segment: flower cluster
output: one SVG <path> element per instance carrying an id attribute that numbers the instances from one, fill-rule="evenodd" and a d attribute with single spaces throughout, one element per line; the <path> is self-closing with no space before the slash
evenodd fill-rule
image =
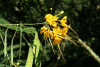
<path id="1" fill-rule="evenodd" d="M 66 37 L 66 32 L 67 34 L 68 29 L 67 25 L 64 23 L 67 23 L 67 16 L 65 16 L 60 20 L 58 20 L 58 17 L 56 16 L 51 15 L 53 14 L 47 14 L 46 16 L 45 14 L 46 23 L 53 26 L 52 30 L 51 31 L 50 27 L 46 26 L 48 25 L 42 27 L 40 32 L 41 34 L 44 33 L 44 36 L 55 40 L 53 42 L 54 45 L 59 44 L 60 44 L 60 41 L 62 41 L 62 37 Z M 59 27 L 57 23 L 59 21 L 60 21 L 60 22 L 63 27 L 62 29 Z M 63 12 L 65 11 L 61 11 L 58 15 L 65 13 Z"/>

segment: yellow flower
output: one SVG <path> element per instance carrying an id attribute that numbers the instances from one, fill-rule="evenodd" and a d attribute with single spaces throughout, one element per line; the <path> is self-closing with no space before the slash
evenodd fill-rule
<path id="1" fill-rule="evenodd" d="M 17 67 L 19 64 L 19 62 L 17 62 Z"/>
<path id="2" fill-rule="evenodd" d="M 63 19 L 67 19 L 67 16 L 64 16 Z"/>
<path id="3" fill-rule="evenodd" d="M 58 17 L 57 16 L 53 16 L 52 20 L 55 21 L 59 20 L 58 19 Z"/>
<path id="4" fill-rule="evenodd" d="M 50 36 L 49 37 L 50 31 L 48 28 L 44 33 L 44 36 L 49 38 Z"/>
<path id="5" fill-rule="evenodd" d="M 65 11 L 61 11 L 60 14 L 63 14 L 64 12 Z"/>
<path id="6" fill-rule="evenodd" d="M 57 26 L 57 22 L 58 18 L 57 16 L 53 16 L 52 14 L 46 14 L 44 18 L 46 19 L 46 21 L 48 24 L 53 26 L 53 27 L 52 31 L 46 27 L 42 27 L 40 32 L 41 34 L 44 33 L 44 36 L 52 39 L 54 38 L 53 44 L 56 45 L 56 44 L 60 44 L 60 41 L 62 41 L 63 37 L 66 37 L 68 29 L 67 24 L 64 23 L 67 23 L 67 16 L 64 16 L 60 21 L 60 23 L 63 24 L 61 25 L 65 27 L 61 29 L 59 28 L 61 27 Z M 65 12 L 63 11 L 62 11 L 57 15 L 62 14 Z M 52 10 L 52 8 L 49 9 Z"/>
<path id="7" fill-rule="evenodd" d="M 44 31 L 44 36 L 49 38 L 49 35 L 47 31 L 45 33 Z"/>
<path id="8" fill-rule="evenodd" d="M 49 9 L 52 10 L 52 8 Z"/>
<path id="9" fill-rule="evenodd" d="M 60 27 L 58 25 L 57 29 L 55 26 L 53 29 L 54 38 L 56 35 L 57 37 L 60 30 Z"/>
<path id="10" fill-rule="evenodd" d="M 67 30 L 68 32 L 68 27 L 66 25 L 65 27 L 61 29 L 63 34 L 62 35 L 62 36 L 66 36 Z"/>
<path id="11" fill-rule="evenodd" d="M 53 24 L 52 20 L 47 20 L 49 24 L 49 25 L 53 25 Z"/>
<path id="12" fill-rule="evenodd" d="M 57 26 L 57 24 L 58 23 L 54 22 L 58 20 L 58 17 L 56 16 L 50 15 L 52 14 L 47 14 L 45 17 L 46 20 L 50 25 Z"/>
<path id="13" fill-rule="evenodd" d="M 46 14 L 45 17 L 45 19 L 52 19 L 53 17 L 53 15 L 51 14 Z"/>
<path id="14" fill-rule="evenodd" d="M 65 23 L 61 22 L 62 26 L 67 26 Z"/>
<path id="15" fill-rule="evenodd" d="M 47 29 L 46 27 L 42 27 L 40 32 L 41 34 L 45 32 Z"/>
<path id="16" fill-rule="evenodd" d="M 54 38 L 53 45 L 60 44 L 60 40 L 61 41 L 63 40 L 57 36 Z"/>
<path id="17" fill-rule="evenodd" d="M 62 22 L 67 23 L 67 16 L 65 16 L 59 21 Z"/>
<path id="18" fill-rule="evenodd" d="M 57 26 L 57 22 L 53 22 L 52 24 L 55 28 Z"/>
<path id="19" fill-rule="evenodd" d="M 41 34 L 44 33 L 44 36 L 50 38 L 50 36 L 52 40 L 53 39 L 53 35 L 52 31 L 51 31 L 45 27 L 42 27 L 40 32 Z"/>
<path id="20" fill-rule="evenodd" d="M 60 21 L 60 22 L 62 25 L 63 26 L 68 26 L 64 23 L 67 23 L 67 19 L 66 21 L 67 17 L 68 16 L 64 16 Z"/>

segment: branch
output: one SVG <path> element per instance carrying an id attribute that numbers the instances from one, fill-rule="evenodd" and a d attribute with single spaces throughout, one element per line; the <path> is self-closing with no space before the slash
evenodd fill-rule
<path id="1" fill-rule="evenodd" d="M 98 55 L 88 46 L 87 45 L 87 44 L 80 39 L 78 39 L 78 43 L 80 43 L 82 47 L 84 47 L 91 55 L 100 65 L 100 59 Z"/>

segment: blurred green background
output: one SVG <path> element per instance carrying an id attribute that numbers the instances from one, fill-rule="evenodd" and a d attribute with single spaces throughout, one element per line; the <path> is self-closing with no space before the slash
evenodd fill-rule
<path id="1" fill-rule="evenodd" d="M 59 13 L 59 12 L 63 10 L 65 13 L 60 17 L 66 16 L 68 17 L 67 22 L 67 24 L 71 26 L 72 29 L 74 29 L 82 40 L 86 42 L 89 47 L 98 55 L 100 56 L 100 41 L 99 43 L 100 37 L 99 38 L 100 34 L 100 0 L 0 0 L 0 17 L 1 17 L 8 21 L 12 24 L 26 23 L 28 24 L 41 23 L 45 21 L 44 16 L 49 13 L 51 13 L 50 8 L 52 7 L 53 9 L 52 14 L 55 15 Z M 60 53 L 57 47 L 58 46 L 54 46 L 55 53 L 53 53 L 52 49 L 49 45 L 51 44 L 46 44 L 46 50 L 45 47 L 45 42 L 43 39 L 43 34 L 42 36 L 39 32 L 41 27 L 43 26 L 42 24 L 40 25 L 31 25 L 28 27 L 35 27 L 37 30 L 39 34 L 39 37 L 39 38 L 42 43 L 44 49 L 43 51 L 43 55 L 41 59 L 42 65 L 42 67 L 79 67 L 99 67 L 100 65 L 96 60 L 94 60 L 92 56 L 82 47 L 78 44 L 80 46 L 76 46 L 71 43 L 71 42 L 67 41 L 63 42 L 66 44 L 60 44 L 62 51 L 66 60 L 65 62 L 62 57 L 59 53 Z M 24 39 L 22 39 L 22 54 L 20 59 L 19 60 L 18 53 L 19 48 L 14 49 L 14 62 L 20 62 L 21 67 L 22 66 L 25 66 L 26 61 L 28 53 L 28 46 Z M 10 46 L 11 40 L 15 31 L 10 29 L 8 30 L 8 34 L 7 41 L 8 39 L 7 45 Z M 31 43 L 32 43 L 34 39 L 35 38 L 31 36 L 33 35 L 28 35 L 25 33 L 23 33 L 30 44 Z M 0 55 L 0 62 L 3 62 L 1 64 L 9 65 L 9 62 L 6 60 L 4 60 L 4 54 Z M 16 36 L 14 39 L 14 45 L 19 45 L 19 32 L 17 32 Z M 6 29 L 6 28 L 0 26 L 0 31 L 3 36 Z M 3 48 L 3 44 L 1 38 L 0 39 L 0 52 L 2 52 Z M 71 33 L 70 37 L 74 38 L 74 33 L 70 32 L 70 30 L 69 29 L 69 34 Z M 8 55 L 10 55 L 10 49 L 8 52 Z M 57 58 L 59 58 L 60 55 L 60 58 L 58 61 Z M 10 48 L 9 46 L 8 48 Z M 64 48 L 64 52 L 63 50 Z"/>

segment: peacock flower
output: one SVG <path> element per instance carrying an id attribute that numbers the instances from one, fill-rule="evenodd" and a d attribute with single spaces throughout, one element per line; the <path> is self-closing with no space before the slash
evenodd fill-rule
<path id="1" fill-rule="evenodd" d="M 53 45 L 60 44 L 60 40 L 61 41 L 63 40 L 57 36 L 54 38 Z"/>
<path id="2" fill-rule="evenodd" d="M 63 34 L 62 35 L 62 36 L 66 36 L 67 30 L 68 32 L 68 27 L 66 25 L 65 27 L 61 29 Z"/>
<path id="3" fill-rule="evenodd" d="M 53 14 L 46 14 L 44 18 L 46 19 L 46 21 L 48 24 L 53 26 L 53 29 L 52 30 L 44 26 L 45 27 L 42 27 L 40 32 L 41 34 L 44 33 L 44 36 L 55 40 L 53 42 L 54 45 L 59 44 L 60 44 L 60 40 L 61 42 L 63 37 L 66 37 L 67 34 L 66 34 L 68 30 L 67 23 L 66 25 L 67 21 L 67 16 L 64 16 L 60 21 L 61 24 L 64 28 L 61 29 L 59 26 L 57 26 L 58 17 L 56 16 L 51 15 Z M 62 14 L 65 12 L 63 11 L 62 11 L 57 15 Z M 52 8 L 49 9 L 52 10 Z"/>
<path id="4" fill-rule="evenodd" d="M 46 20 L 50 25 L 57 26 L 57 22 L 54 22 L 58 20 L 58 17 L 56 16 L 50 15 L 52 14 L 47 14 L 45 17 Z"/>
<path id="5" fill-rule="evenodd" d="M 60 21 L 60 22 L 62 25 L 63 26 L 68 26 L 64 23 L 67 23 L 67 19 L 66 21 L 67 17 L 68 16 L 64 16 Z"/>
<path id="6" fill-rule="evenodd" d="M 42 27 L 40 32 L 41 34 L 45 32 L 46 32 L 47 28 L 46 27 Z"/>

